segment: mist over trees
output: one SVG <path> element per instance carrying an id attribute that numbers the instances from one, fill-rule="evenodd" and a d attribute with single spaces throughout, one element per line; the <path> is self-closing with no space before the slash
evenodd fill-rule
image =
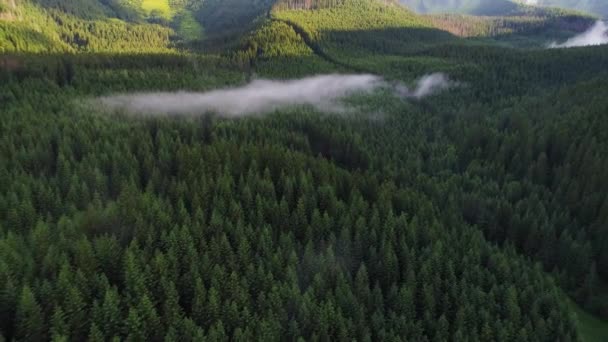
<path id="1" fill-rule="evenodd" d="M 169 10 L 150 17 L 145 11 L 123 20 L 88 1 L 43 0 L 46 6 L 4 7 L 0 28 L 0 341 L 227 341 L 321 340 L 326 341 L 604 341 L 608 333 L 608 119 L 608 46 L 553 50 L 544 48 L 548 38 L 568 38 L 596 19 L 557 10 L 549 15 L 478 17 L 452 15 L 422 16 L 388 2 L 372 0 L 285 0 L 283 8 L 267 1 L 217 0 L 198 8 L 195 1 L 167 1 Z M 300 100 L 260 109 L 264 114 L 226 119 L 221 111 L 254 100 L 275 101 L 260 92 L 258 79 L 272 79 L 273 88 L 309 84 L 301 80 L 317 74 L 357 74 L 365 80 L 383 79 L 387 87 L 374 87 L 339 99 L 350 110 L 337 112 Z M 188 107 L 188 115 L 144 101 L 146 114 L 152 106 L 162 115 L 137 115 L 92 99 L 184 90 L 204 95 L 205 106 Z M 186 42 L 176 27 L 184 13 L 204 27 L 204 35 Z M 425 89 L 429 74 L 444 75 L 453 86 L 421 98 L 415 89 Z M 344 87 L 344 76 L 331 77 L 338 82 L 315 83 L 301 96 L 332 96 L 332 86 Z M 172 105 L 187 106 L 179 95 Z M 131 1 L 133 8 L 144 8 L 141 1 Z"/>

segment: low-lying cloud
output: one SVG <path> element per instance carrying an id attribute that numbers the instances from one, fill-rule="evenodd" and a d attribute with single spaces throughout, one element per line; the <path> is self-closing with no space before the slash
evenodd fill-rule
<path id="1" fill-rule="evenodd" d="M 563 43 L 559 44 L 554 42 L 549 45 L 549 48 L 564 48 L 586 46 L 608 44 L 608 27 L 605 22 L 601 21 L 597 21 L 593 26 L 586 31 L 569 39 Z"/>
<path id="2" fill-rule="evenodd" d="M 400 84 L 396 86 L 397 95 L 405 97 L 409 97 L 419 99 L 428 96 L 446 89 L 453 85 L 449 80 L 445 74 L 439 73 L 433 73 L 435 74 L 426 75 L 419 79 L 415 88 L 410 90 L 407 86 Z"/>
<path id="3" fill-rule="evenodd" d="M 394 93 L 400 96 L 419 99 L 449 87 L 450 83 L 444 74 L 431 74 L 421 78 L 412 90 L 402 84 L 396 85 L 390 84 L 380 77 L 372 75 L 323 75 L 294 80 L 283 81 L 269 80 L 255 80 L 244 86 L 199 93 L 195 92 L 166 92 L 126 94 L 102 97 L 96 100 L 107 108 L 141 114 L 194 114 L 215 113 L 227 117 L 237 117 L 269 112 L 285 106 L 300 105 L 309 105 L 321 111 L 345 111 L 344 105 L 340 103 L 340 99 L 359 93 L 368 94 L 378 89 L 387 88 L 394 90 Z"/>

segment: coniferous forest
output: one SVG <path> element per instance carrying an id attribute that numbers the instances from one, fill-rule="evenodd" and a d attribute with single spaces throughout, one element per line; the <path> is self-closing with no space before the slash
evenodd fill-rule
<path id="1" fill-rule="evenodd" d="M 486 13 L 418 14 L 392 0 L 107 0 L 0 0 L 0 341 L 607 341 L 608 333 L 608 45 L 548 49 L 588 30 L 602 14 L 505 2 Z M 329 108 L 297 102 L 244 115 L 226 116 L 221 109 L 172 113 L 133 113 L 124 108 L 107 109 L 98 99 L 113 95 L 185 91 L 203 93 L 243 86 L 258 79 L 293 80 L 319 75 L 369 74 L 381 78 L 386 86 L 349 94 Z M 401 96 L 397 93 L 436 72 L 446 76 L 448 86 L 427 96 Z M 248 101 L 235 96 L 230 102 Z"/>

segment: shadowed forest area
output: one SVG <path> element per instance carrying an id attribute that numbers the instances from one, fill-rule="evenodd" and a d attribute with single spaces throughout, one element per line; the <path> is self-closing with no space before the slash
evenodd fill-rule
<path id="1" fill-rule="evenodd" d="M 275 1 L 210 0 L 128 1 L 0 0 L 0 341 L 143 341 L 359 340 L 440 341 L 604 341 L 608 336 L 608 124 L 608 45 L 547 50 L 549 42 L 565 40 L 587 30 L 597 18 L 564 10 L 523 7 L 486 15 L 419 15 L 392 1 L 363 0 Z M 291 80 L 323 74 L 372 74 L 378 82 L 371 90 L 346 94 L 331 106 L 293 105 L 272 107 L 270 111 L 227 116 L 204 108 L 180 115 L 132 112 L 105 108 L 98 97 L 147 93 L 211 95 L 210 91 L 247 86 L 253 80 Z M 418 97 L 402 95 L 433 73 L 446 77 L 443 89 Z"/>

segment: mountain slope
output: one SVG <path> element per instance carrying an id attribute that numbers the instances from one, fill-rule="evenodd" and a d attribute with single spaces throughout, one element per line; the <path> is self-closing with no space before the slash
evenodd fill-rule
<path id="1" fill-rule="evenodd" d="M 159 25 L 142 22 L 131 22 L 105 17 L 101 19 L 86 19 L 55 9 L 45 9 L 37 5 L 26 2 L 21 2 L 14 8 L 12 20 L 6 20 L 0 21 L 0 52 L 117 52 L 165 52 L 171 50 L 173 30 Z"/>
<path id="2" fill-rule="evenodd" d="M 275 10 L 272 14 L 274 18 L 288 23 L 299 30 L 328 54 L 342 61 L 359 59 L 358 55 L 366 58 L 370 55 L 385 55 L 410 53 L 431 45 L 452 40 L 453 36 L 447 32 L 436 29 L 428 18 L 423 17 L 395 4 L 385 4 L 379 1 L 359 0 L 345 0 L 340 6 L 313 10 Z M 364 61 L 359 60 L 352 65 Z"/>
<path id="3" fill-rule="evenodd" d="M 275 19 L 279 19 L 310 35 L 310 40 L 319 40 L 319 44 L 336 43 L 340 45 L 351 44 L 354 48 L 379 49 L 401 54 L 414 51 L 426 45 L 452 40 L 452 35 L 468 37 L 540 35 L 561 39 L 583 30 L 589 25 L 589 20 L 564 12 L 523 7 L 508 11 L 508 16 L 477 17 L 449 16 L 424 17 L 407 10 L 392 0 L 322 0 L 310 1 L 288 0 L 263 0 L 251 3 L 245 0 L 211 0 L 203 2 L 194 0 L 171 1 L 163 0 L 86 0 L 78 2 L 63 0 L 0 0 L 3 7 L 0 17 L 0 51 L 86 51 L 90 52 L 113 51 L 167 51 L 178 48 L 197 48 L 216 51 L 229 47 L 237 46 L 242 36 L 255 29 L 271 11 Z M 520 44 L 535 45 L 543 42 L 521 38 L 509 40 Z M 352 42 L 354 35 L 359 42 Z"/>
<path id="4" fill-rule="evenodd" d="M 134 42 L 132 47 L 122 44 L 124 48 L 131 51 L 144 48 L 145 41 L 150 41 L 147 45 L 155 45 L 143 50 L 166 50 L 179 46 L 193 46 L 206 38 L 210 39 L 208 46 L 219 43 L 223 40 L 235 41 L 242 35 L 253 28 L 255 19 L 269 10 L 274 1 L 266 0 L 253 2 L 242 0 L 170 0 L 85 0 L 81 1 L 61 0 L 0 0 L 0 23 L 5 43 L 0 45 L 0 51 L 69 51 L 73 50 L 96 51 L 111 51 L 119 46 L 112 40 L 129 40 Z M 88 44 L 81 42 L 74 42 L 72 38 L 64 39 L 65 35 L 73 34 L 77 30 L 82 31 L 80 36 L 87 36 L 84 40 L 108 40 L 102 44 Z M 163 41 L 153 42 L 157 38 L 145 38 L 160 32 L 167 37 Z M 103 34 L 110 30 L 115 31 L 116 39 Z M 38 24 L 42 22 L 48 23 L 48 30 L 42 30 Z M 77 26 L 74 30 L 65 25 Z M 91 24 L 97 28 L 89 30 Z"/>
<path id="5" fill-rule="evenodd" d="M 484 38 L 483 44 L 497 44 L 511 46 L 544 47 L 549 41 L 574 35 L 585 30 L 593 24 L 595 20 L 589 17 L 557 10 L 539 9 L 528 7 L 517 11 L 508 16 L 469 16 L 455 15 L 433 16 L 417 14 L 393 2 L 384 3 L 380 1 L 358 0 L 344 0 L 333 6 L 322 6 L 326 2 L 307 3 L 311 9 L 302 9 L 288 1 L 279 3 L 272 12 L 272 18 L 286 23 L 313 45 L 313 50 L 321 51 L 321 54 L 348 64 L 354 70 L 376 70 L 375 66 L 386 63 L 393 63 L 395 57 L 416 54 L 430 47 L 446 44 L 470 45 L 479 43 L 478 39 L 460 39 L 464 37 Z"/>

